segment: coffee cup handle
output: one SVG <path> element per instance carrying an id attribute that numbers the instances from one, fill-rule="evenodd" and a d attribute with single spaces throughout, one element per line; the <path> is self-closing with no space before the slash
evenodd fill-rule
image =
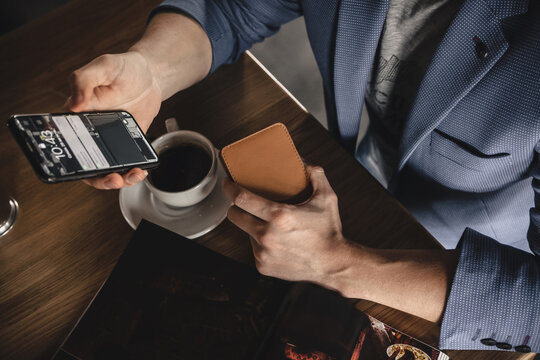
<path id="1" fill-rule="evenodd" d="M 179 126 L 177 121 L 176 118 L 172 117 L 165 120 L 165 125 L 167 133 L 169 133 L 180 130 L 179 129 Z"/>

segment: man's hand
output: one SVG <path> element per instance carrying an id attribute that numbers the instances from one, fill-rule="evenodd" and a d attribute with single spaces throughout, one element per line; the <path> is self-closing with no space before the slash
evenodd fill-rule
<path id="1" fill-rule="evenodd" d="M 126 110 L 132 114 L 145 133 L 159 110 L 161 102 L 161 91 L 145 57 L 136 51 L 130 51 L 126 53 L 100 56 L 81 68 L 73 72 L 70 80 L 71 94 L 66 103 L 67 107 L 72 111 L 77 112 L 99 110 Z"/>
<path id="2" fill-rule="evenodd" d="M 332 189 L 321 167 L 307 166 L 307 172 L 313 188 L 313 193 L 309 200 L 299 205 L 292 205 L 277 203 L 261 197 L 228 180 L 224 184 L 224 190 L 234 203 L 228 213 L 228 219 L 250 235 L 257 268 L 263 274 L 289 280 L 314 282 L 333 289 L 335 276 L 344 269 L 343 265 L 348 256 L 350 244 L 343 236 L 336 195 Z"/>
<path id="3" fill-rule="evenodd" d="M 336 195 L 330 186 L 321 168 L 308 166 L 307 171 L 314 191 L 310 199 L 299 205 L 289 205 L 277 203 L 256 195 L 228 180 L 224 184 L 224 190 L 234 202 L 228 213 L 228 219 L 250 235 L 257 268 L 262 274 L 295 281 L 309 281 L 337 291 L 347 297 L 368 299 L 416 315 L 435 322 L 440 321 L 457 264 L 458 252 L 451 250 L 389 250 L 369 248 L 347 240 L 343 236 Z"/>
<path id="4" fill-rule="evenodd" d="M 72 111 L 77 112 L 99 110 L 125 110 L 131 113 L 137 121 L 142 130 L 146 131 L 159 110 L 161 102 L 161 93 L 147 61 L 141 54 L 135 51 L 122 54 L 100 56 L 88 64 L 73 72 L 70 81 L 72 92 L 65 105 Z M 99 189 L 115 189 L 137 183 L 145 178 L 147 172 L 140 169 L 133 169 L 122 176 L 115 173 L 103 177 L 85 180 L 85 182 Z"/>
<path id="5" fill-rule="evenodd" d="M 74 72 L 71 78 L 71 94 L 65 105 L 72 111 L 76 112 L 96 110 L 126 110 L 132 114 L 145 133 L 157 114 L 163 100 L 201 80 L 208 74 L 212 60 L 212 52 L 210 42 L 205 32 L 196 21 L 185 15 L 174 13 L 161 13 L 154 16 L 149 24 L 143 37 L 127 53 L 101 56 Z M 85 182 L 99 189 L 115 189 L 136 183 L 144 179 L 146 172 L 139 169 L 134 169 L 125 175 L 111 174 L 101 178 L 92 179 Z"/>

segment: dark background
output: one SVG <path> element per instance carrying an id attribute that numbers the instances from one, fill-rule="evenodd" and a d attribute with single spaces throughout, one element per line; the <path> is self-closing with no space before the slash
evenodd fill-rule
<path id="1" fill-rule="evenodd" d="M 0 6 L 0 36 L 20 26 L 45 13 L 69 1 L 70 0 L 3 0 Z"/>

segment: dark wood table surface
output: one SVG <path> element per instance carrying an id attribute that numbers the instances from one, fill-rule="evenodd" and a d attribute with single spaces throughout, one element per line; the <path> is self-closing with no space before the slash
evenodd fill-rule
<path id="1" fill-rule="evenodd" d="M 0 359 L 46 359 L 51 357 L 79 318 L 111 271 L 133 233 L 121 214 L 118 203 L 118 191 L 98 191 L 79 182 L 51 185 L 40 183 L 6 127 L 0 129 L 0 185 L 20 203 L 20 213 L 13 230 L 0 239 Z M 308 162 L 323 166 L 331 183 L 339 197 L 344 233 L 349 238 L 369 246 L 389 248 L 437 248 L 437 244 L 397 201 L 378 184 L 328 133 L 311 115 L 303 110 L 247 54 L 235 64 L 223 67 L 206 80 L 166 101 L 149 131 L 150 136 L 158 136 L 165 132 L 163 120 L 172 116 L 178 119 L 182 128 L 199 131 L 220 147 L 278 121 L 286 124 L 301 154 Z M 75 0 L 0 38 L 0 119 L 5 122 L 10 114 L 61 111 L 69 92 L 67 81 L 69 73 L 101 54 L 125 51 L 142 34 L 149 12 L 160 1 L 100 0 Z M 374 303 L 358 300 L 357 307 L 393 326 L 436 347 L 440 327 L 429 322 Z M 195 241 L 242 262 L 252 263 L 248 237 L 225 220 L 219 227 Z M 447 351 L 452 359 L 531 359 L 533 355 L 493 352 Z"/>

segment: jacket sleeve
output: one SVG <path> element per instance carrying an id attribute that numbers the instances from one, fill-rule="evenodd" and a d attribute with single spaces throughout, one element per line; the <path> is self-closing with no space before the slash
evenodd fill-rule
<path id="1" fill-rule="evenodd" d="M 155 9 L 150 16 L 163 11 L 184 13 L 196 20 L 202 27 L 210 39 L 213 55 L 210 73 L 216 70 L 221 64 L 235 62 L 241 54 L 255 43 L 261 41 L 278 31 L 281 25 L 301 15 L 300 0 L 166 0 Z"/>
<path id="2" fill-rule="evenodd" d="M 443 318 L 440 339 L 440 347 L 444 349 L 475 349 L 480 350 L 497 349 L 497 346 L 489 346 L 482 344 L 481 339 L 491 338 L 501 343 L 510 343 L 513 351 L 517 346 L 527 343 L 532 352 L 540 352 L 540 142 L 535 148 L 535 158 L 532 172 L 533 178 L 532 183 L 535 199 L 535 207 L 530 210 L 530 227 L 528 233 L 528 241 L 533 255 L 502 244 L 471 229 L 466 229 L 458 246 L 461 252 L 456 272 Z"/>

